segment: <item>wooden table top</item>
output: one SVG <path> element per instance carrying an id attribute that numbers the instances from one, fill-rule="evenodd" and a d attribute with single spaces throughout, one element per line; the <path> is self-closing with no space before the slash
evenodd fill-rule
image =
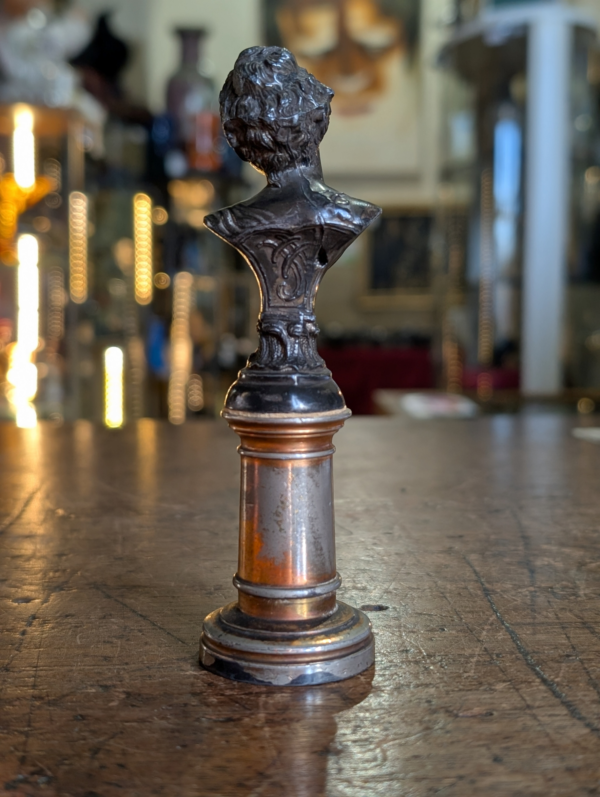
<path id="1" fill-rule="evenodd" d="M 84 422 L 59 428 L 43 424 L 31 431 L 0 424 L 0 795 L 220 797 L 410 797 L 569 796 L 600 794 L 600 447 L 572 437 L 576 416 L 491 416 L 471 421 L 414 422 L 384 418 L 353 419 L 339 435 L 335 460 L 338 565 L 344 581 L 340 597 L 371 612 L 377 647 L 376 670 L 342 684 L 281 690 L 233 683 L 199 670 L 197 662 L 201 618 L 236 595 L 230 582 L 237 562 L 238 464 L 235 437 L 221 421 L 175 427 L 146 420 L 115 433 Z"/>

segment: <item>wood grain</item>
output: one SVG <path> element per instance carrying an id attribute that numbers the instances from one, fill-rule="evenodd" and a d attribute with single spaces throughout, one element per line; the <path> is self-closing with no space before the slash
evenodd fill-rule
<path id="1" fill-rule="evenodd" d="M 271 689 L 235 684 L 201 671 L 196 664 L 201 618 L 234 596 L 231 578 L 236 566 L 239 465 L 235 437 L 221 421 L 176 428 L 146 420 L 116 433 L 83 422 L 60 428 L 42 424 L 36 431 L 0 426 L 0 796 L 82 797 L 212 795 L 219 797 L 388 797 L 577 796 L 600 794 L 600 448 L 571 437 L 576 418 L 536 415 L 517 417 L 499 416 L 464 422 L 416 422 L 379 418 L 351 420 L 339 437 L 335 461 L 338 565 L 345 582 L 339 596 L 354 605 L 370 606 L 377 647 L 376 670 L 342 684 L 309 689 Z"/>

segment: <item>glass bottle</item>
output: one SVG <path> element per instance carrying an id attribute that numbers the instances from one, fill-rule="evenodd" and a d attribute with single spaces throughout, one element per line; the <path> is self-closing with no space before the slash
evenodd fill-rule
<path id="1" fill-rule="evenodd" d="M 175 137 L 178 145 L 186 154 L 190 169 L 208 172 L 217 171 L 222 164 L 220 120 L 218 113 L 218 100 L 213 81 L 199 69 L 203 45 L 207 35 L 207 30 L 199 28 L 178 28 L 175 32 L 181 43 L 181 62 L 178 70 L 168 83 L 167 92 L 167 109 L 173 120 L 175 128 Z"/>

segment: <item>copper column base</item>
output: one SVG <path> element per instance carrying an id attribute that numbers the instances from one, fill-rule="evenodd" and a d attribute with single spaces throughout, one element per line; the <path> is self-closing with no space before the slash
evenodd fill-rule
<path id="1" fill-rule="evenodd" d="M 347 409 L 310 415 L 263 414 L 225 410 L 223 415 L 241 439 L 242 476 L 241 487 L 239 564 L 234 583 L 238 591 L 238 601 L 212 613 L 205 619 L 201 638 L 200 662 L 206 669 L 235 680 L 279 686 L 319 684 L 347 679 L 370 667 L 374 661 L 374 643 L 370 622 L 362 612 L 336 600 L 336 591 L 342 582 L 336 570 L 332 471 L 333 437 L 351 413 Z"/>

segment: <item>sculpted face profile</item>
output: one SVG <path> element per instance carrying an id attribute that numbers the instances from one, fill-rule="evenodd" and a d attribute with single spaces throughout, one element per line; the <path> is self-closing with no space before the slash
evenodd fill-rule
<path id="1" fill-rule="evenodd" d="M 343 398 L 316 349 L 317 326 L 313 308 L 318 287 L 325 272 L 380 213 L 379 207 L 335 191 L 324 183 L 318 147 L 328 129 L 333 92 L 298 65 L 292 53 L 281 47 L 251 47 L 240 54 L 220 93 L 221 116 L 226 138 L 239 156 L 267 176 L 267 186 L 252 198 L 205 217 L 205 225 L 242 254 L 254 272 L 261 288 L 261 310 L 259 321 L 260 346 L 229 392 L 226 405 L 230 409 L 278 412 L 299 412 L 309 409 L 326 411 L 344 407 Z"/>

